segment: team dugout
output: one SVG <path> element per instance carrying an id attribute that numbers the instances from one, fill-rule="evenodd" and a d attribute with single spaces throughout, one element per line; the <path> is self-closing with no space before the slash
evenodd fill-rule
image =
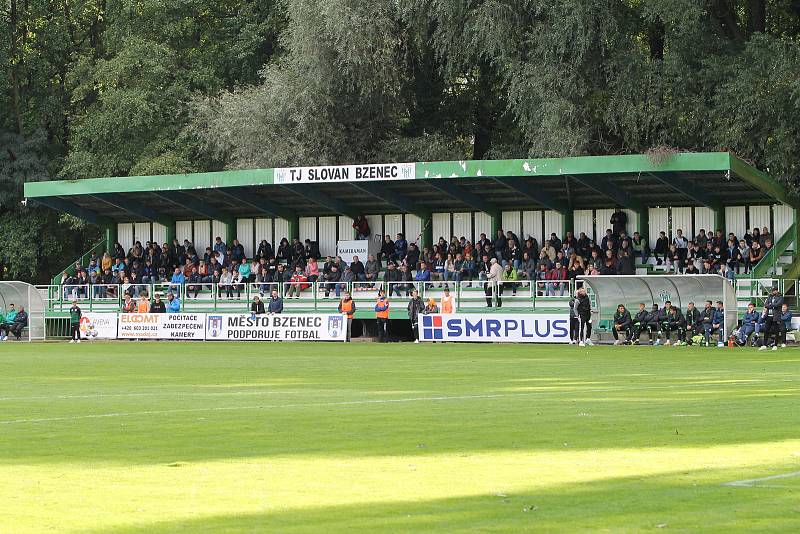
<path id="1" fill-rule="evenodd" d="M 654 247 L 662 231 L 671 240 L 679 230 L 691 239 L 700 229 L 746 235 L 750 228 L 768 228 L 772 234 L 774 265 L 782 258 L 783 266 L 759 274 L 795 279 L 798 271 L 793 252 L 797 232 L 796 217 L 800 200 L 771 178 L 727 152 L 671 154 L 658 161 L 645 155 L 336 166 L 244 170 L 180 175 L 84 179 L 25 184 L 25 194 L 28 199 L 103 227 L 105 238 L 94 250 L 109 250 L 118 241 L 126 251 L 136 242 L 171 243 L 189 241 L 198 252 L 214 246 L 217 236 L 229 244 L 236 240 L 251 259 L 264 239 L 276 248 L 283 237 L 312 241 L 318 245 L 321 258 L 336 255 L 337 242 L 355 238 L 353 220 L 365 215 L 377 252 L 381 236 L 403 234 L 410 243 L 416 241 L 421 249 L 456 235 L 477 243 L 482 233 L 492 239 L 500 228 L 524 239 L 530 236 L 542 244 L 552 236 L 584 233 L 599 242 L 617 209 L 625 213 L 627 235 L 639 232 Z M 405 318 L 405 306 L 396 306 L 391 317 Z"/>

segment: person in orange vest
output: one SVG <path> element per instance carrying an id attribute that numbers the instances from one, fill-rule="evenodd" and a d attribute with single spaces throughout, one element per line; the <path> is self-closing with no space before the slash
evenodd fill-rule
<path id="1" fill-rule="evenodd" d="M 341 300 L 338 306 L 338 311 L 346 316 L 347 326 L 347 331 L 346 340 L 350 342 L 353 317 L 356 310 L 356 306 L 349 292 L 345 291 Z"/>
<path id="2" fill-rule="evenodd" d="M 390 303 L 386 297 L 383 288 L 378 293 L 378 298 L 375 307 L 376 317 L 376 321 L 378 329 L 378 342 L 384 342 L 388 341 L 388 324 Z"/>
<path id="3" fill-rule="evenodd" d="M 146 314 L 150 312 L 150 303 L 149 298 L 146 292 L 142 292 L 139 300 L 137 304 L 137 313 Z"/>
<path id="4" fill-rule="evenodd" d="M 449 288 L 445 288 L 444 293 L 441 299 L 440 306 L 439 306 L 441 314 L 450 314 L 454 313 L 455 309 L 455 303 L 454 299 L 450 294 Z"/>

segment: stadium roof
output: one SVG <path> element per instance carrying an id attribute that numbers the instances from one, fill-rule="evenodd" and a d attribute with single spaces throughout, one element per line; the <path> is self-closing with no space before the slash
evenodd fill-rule
<path id="1" fill-rule="evenodd" d="M 495 215 L 504 210 L 552 209 L 563 213 L 578 209 L 623 207 L 638 210 L 660 206 L 705 206 L 716 209 L 729 205 L 784 203 L 799 208 L 800 199 L 776 181 L 728 152 L 677 153 L 655 163 L 648 155 L 595 156 L 546 159 L 489 160 L 243 170 L 177 175 L 103 178 L 25 183 L 24 193 L 27 199 L 95 223 L 142 221 L 167 222 L 176 220 L 206 218 L 226 221 L 246 217 L 282 217 L 400 213 L 428 214 L 434 212 L 482 211 Z"/>

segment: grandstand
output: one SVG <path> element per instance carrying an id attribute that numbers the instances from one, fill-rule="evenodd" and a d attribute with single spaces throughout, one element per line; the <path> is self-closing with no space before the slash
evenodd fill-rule
<path id="1" fill-rule="evenodd" d="M 253 296 L 276 287 L 284 297 L 293 284 L 288 278 L 259 280 L 238 283 L 204 277 L 202 282 L 170 283 L 171 268 L 160 276 L 155 268 L 148 281 L 91 279 L 88 270 L 94 257 L 98 267 L 106 250 L 114 257 L 114 244 L 119 242 L 129 275 L 137 242 L 142 245 L 142 262 L 150 242 L 192 246 L 198 257 L 190 262 L 196 267 L 207 249 L 213 253 L 219 236 L 224 252 L 240 245 L 243 256 L 252 261 L 265 239 L 289 271 L 294 263 L 291 254 L 281 260 L 278 243 L 295 238 L 319 249 L 321 277 L 325 256 L 336 256 L 338 243 L 356 238 L 354 219 L 364 216 L 370 228 L 368 252 L 380 256 L 382 236 L 403 234 L 408 242 L 417 244 L 422 257 L 441 242 L 459 241 L 455 248 L 462 253 L 466 241 L 475 249 L 483 233 L 492 242 L 500 230 L 519 238 L 521 249 L 539 254 L 553 235 L 561 249 L 569 231 L 576 240 L 583 232 L 596 246 L 605 248 L 603 237 L 615 216 L 614 235 L 639 233 L 647 242 L 650 254 L 631 256 L 631 271 L 619 259 L 620 240 L 615 236 L 611 263 L 601 261 L 597 274 L 669 274 L 696 263 L 699 272 L 723 274 L 734 282 L 739 307 L 766 294 L 765 289 L 777 282 L 784 292 L 793 292 L 800 269 L 796 256 L 798 199 L 772 178 L 727 152 L 673 154 L 658 160 L 646 155 L 634 155 L 548 159 L 445 162 L 243 170 L 181 175 L 83 179 L 24 184 L 26 199 L 101 226 L 105 237 L 81 258 L 65 264 L 64 272 L 55 273 L 51 285 L 40 287 L 50 320 L 65 316 L 70 296 L 77 296 L 86 310 L 117 311 L 127 289 L 179 293 L 184 311 L 246 311 Z M 538 257 L 512 281 L 490 283 L 504 285 L 503 309 L 529 313 L 563 312 L 581 274 L 591 274 L 591 248 L 580 247 L 575 256 L 584 256 L 583 268 L 554 269 L 560 258 L 551 258 L 546 275 L 541 273 Z M 409 262 L 411 279 L 386 284 L 403 303 L 392 308 L 391 319 L 406 319 L 406 293 L 413 285 L 427 298 L 439 298 L 447 285 L 454 290 L 458 311 L 488 310 L 479 260 L 457 280 L 436 280 L 436 257 L 431 257 L 433 281 L 416 281 L 420 261 Z M 321 279 L 309 282 L 298 298 L 285 298 L 286 312 L 334 311 L 338 303 L 335 286 Z M 379 284 L 355 279 L 339 285 L 352 291 L 358 307 L 356 318 L 374 319 L 372 308 Z M 734 262 L 725 252 L 728 235 L 760 243 L 765 252 Z M 661 231 L 671 244 L 680 232 L 688 238 L 686 252 L 656 251 Z M 702 229 L 708 234 L 708 248 L 696 254 L 690 249 Z M 722 233 L 722 250 L 715 260 L 713 247 L 716 230 Z M 388 258 L 382 259 L 378 281 L 386 277 Z M 528 238 L 535 240 L 535 250 L 525 243 Z"/>

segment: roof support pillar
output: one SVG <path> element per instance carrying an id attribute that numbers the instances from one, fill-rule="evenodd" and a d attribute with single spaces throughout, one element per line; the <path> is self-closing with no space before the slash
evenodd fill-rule
<path id="1" fill-rule="evenodd" d="M 117 227 L 116 223 L 109 223 L 102 226 L 102 234 L 106 242 L 106 247 L 109 252 L 112 250 L 113 246 L 117 241 Z"/>
<path id="2" fill-rule="evenodd" d="M 299 218 L 295 213 L 292 217 L 285 219 L 288 223 L 288 238 L 290 242 L 293 238 L 297 237 L 299 240 Z M 277 243 L 275 246 L 275 250 L 277 250 Z M 338 225 L 338 219 L 337 222 Z"/>
<path id="3" fill-rule="evenodd" d="M 723 236 L 727 236 L 726 219 L 725 206 L 720 206 L 715 209 L 715 230 L 722 230 Z"/>
<path id="4" fill-rule="evenodd" d="M 569 231 L 573 232 L 573 238 L 574 236 L 574 211 L 568 209 L 561 213 L 562 215 L 562 226 L 561 237 L 562 241 L 566 236 L 567 232 Z"/>

